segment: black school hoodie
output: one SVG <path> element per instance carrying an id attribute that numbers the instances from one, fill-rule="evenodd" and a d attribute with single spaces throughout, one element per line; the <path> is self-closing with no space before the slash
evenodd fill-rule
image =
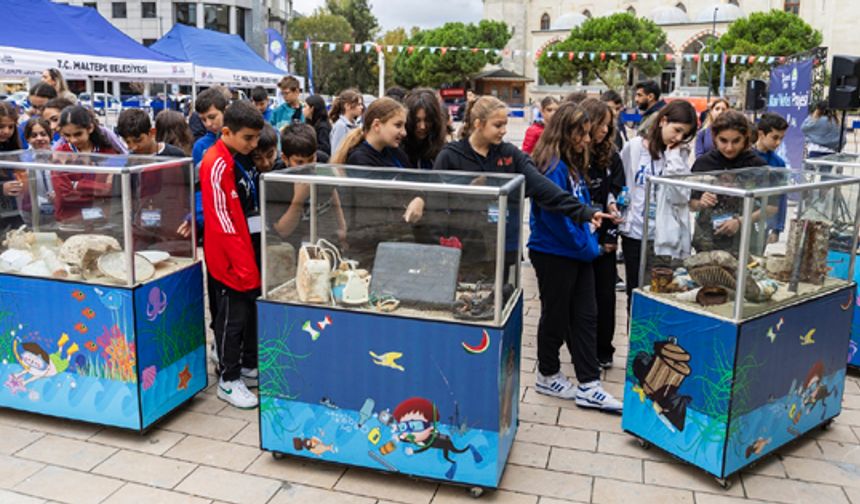
<path id="1" fill-rule="evenodd" d="M 504 142 L 498 145 L 491 145 L 486 157 L 479 155 L 471 146 L 466 138 L 446 145 L 439 154 L 433 166 L 434 170 L 507 173 L 516 173 L 524 175 L 526 196 L 530 198 L 542 208 L 548 211 L 563 213 L 579 224 L 590 221 L 596 210 L 582 203 L 556 185 L 538 171 L 530 157 L 512 144 Z"/>
<path id="2" fill-rule="evenodd" d="M 593 207 L 598 208 L 606 212 L 610 193 L 617 197 L 620 193 L 625 183 L 624 168 L 618 151 L 612 153 L 607 167 L 596 166 L 593 159 L 589 172 L 590 183 L 589 188 Z M 601 226 L 598 230 L 598 243 L 603 244 L 608 243 L 612 244 L 617 243 L 617 225 L 608 219 L 604 219 Z"/>

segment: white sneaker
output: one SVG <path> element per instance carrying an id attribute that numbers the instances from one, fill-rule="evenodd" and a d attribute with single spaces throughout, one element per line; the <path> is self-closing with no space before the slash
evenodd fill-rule
<path id="1" fill-rule="evenodd" d="M 576 405 L 581 407 L 599 409 L 607 412 L 620 413 L 624 406 L 610 394 L 604 390 L 600 381 L 596 380 L 588 383 L 581 384 L 576 388 L 575 399 Z"/>
<path id="2" fill-rule="evenodd" d="M 245 384 L 241 379 L 228 382 L 219 379 L 217 397 L 240 409 L 251 409 L 258 406 L 258 398 L 251 392 L 250 392 Z"/>
<path id="3" fill-rule="evenodd" d="M 538 370 L 536 373 L 536 391 L 539 393 L 564 399 L 573 399 L 577 395 L 575 386 L 561 371 L 551 376 L 544 376 Z"/>
<path id="4" fill-rule="evenodd" d="M 255 388 L 259 386 L 259 375 L 257 367 L 252 369 L 242 367 L 241 370 L 241 378 L 242 380 L 248 388 Z"/>

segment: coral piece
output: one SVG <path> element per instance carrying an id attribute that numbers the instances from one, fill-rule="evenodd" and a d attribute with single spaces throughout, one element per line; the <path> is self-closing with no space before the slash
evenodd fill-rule
<path id="1" fill-rule="evenodd" d="M 88 234 L 81 234 L 69 237 L 63 244 L 60 249 L 58 257 L 62 261 L 74 266 L 83 267 L 85 256 L 88 260 L 88 263 L 99 258 L 102 254 L 113 251 L 120 251 L 121 247 L 118 241 L 114 238 L 106 235 Z"/>

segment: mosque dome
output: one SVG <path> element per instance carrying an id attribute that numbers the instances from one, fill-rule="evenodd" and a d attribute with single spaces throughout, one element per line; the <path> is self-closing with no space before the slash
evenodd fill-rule
<path id="1" fill-rule="evenodd" d="M 715 10 L 716 10 L 716 22 L 731 22 L 746 16 L 745 15 L 738 5 L 731 4 L 715 3 L 699 12 L 696 18 L 696 23 L 713 23 Z"/>
<path id="2" fill-rule="evenodd" d="M 681 24 L 689 22 L 689 18 L 686 12 L 677 7 L 668 7 L 659 7 L 655 9 L 650 13 L 649 18 L 658 25 L 662 25 Z M 710 14 L 714 14 L 712 10 Z"/>
<path id="3" fill-rule="evenodd" d="M 579 26 L 589 19 L 587 17 L 579 13 L 566 13 L 551 22 L 551 30 L 571 30 Z"/>

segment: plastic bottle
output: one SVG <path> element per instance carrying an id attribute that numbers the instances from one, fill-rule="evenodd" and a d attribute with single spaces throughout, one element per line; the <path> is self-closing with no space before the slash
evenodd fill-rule
<path id="1" fill-rule="evenodd" d="M 629 205 L 629 190 L 627 186 L 623 186 L 621 192 L 616 200 L 616 204 L 620 212 L 623 214 Z"/>

